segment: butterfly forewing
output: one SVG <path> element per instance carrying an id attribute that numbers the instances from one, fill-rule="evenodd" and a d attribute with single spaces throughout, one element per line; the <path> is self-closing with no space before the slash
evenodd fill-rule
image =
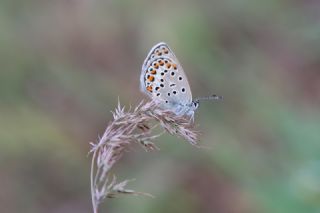
<path id="1" fill-rule="evenodd" d="M 160 57 L 176 58 L 174 54 L 166 43 L 162 42 L 160 42 L 152 47 L 147 56 L 142 66 L 142 70 L 146 68 L 151 62 L 152 61 Z"/>

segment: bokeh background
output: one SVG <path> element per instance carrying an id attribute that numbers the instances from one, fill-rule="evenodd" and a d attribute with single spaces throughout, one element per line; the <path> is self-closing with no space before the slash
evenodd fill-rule
<path id="1" fill-rule="evenodd" d="M 248 0 L 200 1 L 164 0 L 160 1 L 92 0 L 0 0 L 0 212 L 51 213 L 91 212 L 89 177 L 90 159 L 87 155 L 90 141 L 95 141 L 103 132 L 119 99 L 125 106 L 134 105 L 146 98 L 139 90 L 139 79 L 141 65 L 150 48 L 159 41 L 166 41 L 175 52 L 187 73 L 194 96 L 202 96 L 214 93 L 224 96 L 224 101 L 202 103 L 196 115 L 197 128 L 202 132 L 201 143 L 212 149 L 197 149 L 180 139 L 170 136 L 163 136 L 157 140 L 157 145 L 162 148 L 160 152 L 145 153 L 139 146 L 132 148 L 113 170 L 120 180 L 136 178 L 128 187 L 153 194 L 157 198 L 126 196 L 116 199 L 107 200 L 101 207 L 100 212 L 121 213 L 129 212 L 242 213 L 291 213 L 320 212 L 320 2 L 316 0 L 276 0 L 260 1 Z"/>

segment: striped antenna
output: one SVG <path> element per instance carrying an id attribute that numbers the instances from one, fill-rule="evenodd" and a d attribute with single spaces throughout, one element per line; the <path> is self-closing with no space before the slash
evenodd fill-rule
<path id="1" fill-rule="evenodd" d="M 198 102 L 204 100 L 222 100 L 223 98 L 224 97 L 220 96 L 214 94 L 214 95 L 204 97 L 200 97 L 195 99 L 195 102 Z"/>

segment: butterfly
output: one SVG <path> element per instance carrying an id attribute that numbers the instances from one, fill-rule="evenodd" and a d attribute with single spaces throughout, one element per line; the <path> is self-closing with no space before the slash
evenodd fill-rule
<path id="1" fill-rule="evenodd" d="M 143 63 L 140 78 L 140 88 L 142 92 L 146 94 L 162 108 L 171 111 L 177 115 L 182 116 L 186 115 L 193 120 L 195 111 L 199 106 L 200 100 L 218 100 L 222 98 L 221 96 L 214 95 L 206 97 L 197 98 L 193 100 L 189 82 L 183 69 L 176 56 L 166 43 L 160 42 L 152 47 Z"/>

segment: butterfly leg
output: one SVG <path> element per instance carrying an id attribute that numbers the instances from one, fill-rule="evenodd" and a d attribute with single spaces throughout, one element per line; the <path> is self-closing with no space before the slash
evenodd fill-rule
<path id="1" fill-rule="evenodd" d="M 194 123 L 194 116 L 195 112 L 193 110 L 191 113 L 190 111 L 190 116 L 189 123 Z"/>

